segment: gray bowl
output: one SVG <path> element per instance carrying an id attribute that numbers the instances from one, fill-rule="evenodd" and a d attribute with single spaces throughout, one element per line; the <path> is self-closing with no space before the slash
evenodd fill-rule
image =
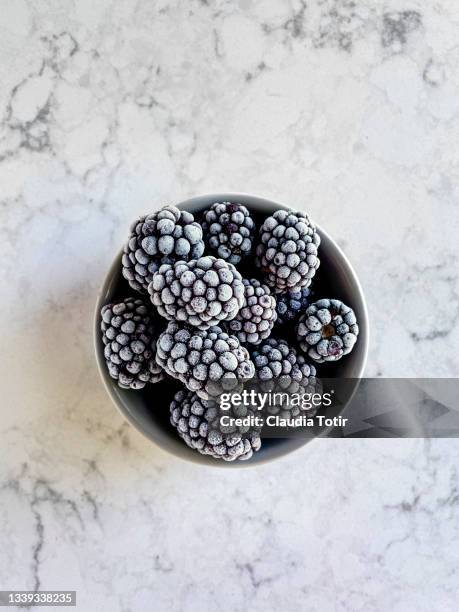
<path id="1" fill-rule="evenodd" d="M 169 422 L 169 403 L 178 386 L 172 381 L 147 386 L 141 391 L 122 390 L 109 375 L 105 364 L 100 329 L 100 311 L 103 305 L 117 298 L 133 295 L 121 273 L 121 251 L 116 257 L 108 272 L 97 299 L 94 327 L 95 349 L 99 371 L 104 384 L 115 405 L 131 425 L 160 447 L 178 457 L 197 463 L 226 468 L 233 467 L 241 468 L 260 464 L 282 457 L 307 443 L 311 439 L 295 438 L 287 439 L 271 438 L 263 441 L 262 447 L 250 460 L 229 462 L 219 461 L 189 448 L 179 437 Z M 333 366 L 333 377 L 353 378 L 358 379 L 363 375 L 368 351 L 368 314 L 361 286 L 351 265 L 339 247 L 325 231 L 318 227 L 321 238 L 320 254 L 321 264 L 318 273 L 325 285 L 333 288 L 326 294 L 322 293 L 316 297 L 331 297 L 340 299 L 353 308 L 359 321 L 360 332 L 358 340 L 352 352 Z M 267 216 L 279 208 L 290 209 L 286 205 L 263 198 L 242 193 L 217 193 L 191 198 L 176 205 L 180 208 L 197 214 L 214 202 L 232 200 L 244 204 L 261 217 Z"/>

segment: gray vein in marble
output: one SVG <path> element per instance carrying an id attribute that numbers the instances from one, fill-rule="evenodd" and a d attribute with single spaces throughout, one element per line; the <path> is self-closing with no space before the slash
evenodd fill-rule
<path id="1" fill-rule="evenodd" d="M 395 12 L 384 13 L 382 18 L 383 24 L 381 36 L 381 44 L 385 47 L 402 49 L 406 43 L 409 34 L 422 26 L 422 15 L 417 11 L 404 10 Z"/>

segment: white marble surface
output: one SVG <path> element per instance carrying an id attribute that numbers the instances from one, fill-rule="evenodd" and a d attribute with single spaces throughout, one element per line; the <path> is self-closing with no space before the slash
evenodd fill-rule
<path id="1" fill-rule="evenodd" d="M 121 420 L 101 386 L 93 357 L 91 320 L 96 290 L 133 217 L 162 203 L 209 191 L 237 190 L 263 194 L 307 209 L 343 245 L 365 287 L 373 326 L 368 376 L 458 376 L 459 310 L 458 260 L 459 204 L 459 8 L 455 0 L 321 1 L 129 1 L 2 0 L 0 23 L 0 226 L 1 337 L 0 589 L 76 589 L 79 610 L 192 612 L 196 610 L 423 611 L 457 609 L 459 545 L 458 453 L 456 441 L 319 441 L 277 463 L 242 471 L 207 469 L 180 461 L 159 451 Z"/>

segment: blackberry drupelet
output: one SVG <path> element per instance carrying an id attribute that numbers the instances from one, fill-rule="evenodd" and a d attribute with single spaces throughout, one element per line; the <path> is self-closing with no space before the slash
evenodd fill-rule
<path id="1" fill-rule="evenodd" d="M 190 391 L 181 390 L 177 392 L 170 406 L 170 420 L 180 436 L 190 448 L 194 449 L 204 455 L 209 455 L 217 459 L 221 459 L 225 461 L 244 460 L 250 459 L 254 453 L 260 449 L 261 445 L 259 432 L 248 427 L 236 428 L 231 432 L 222 432 L 219 420 L 219 408 L 216 402 L 201 399 L 197 394 Z"/>
<path id="2" fill-rule="evenodd" d="M 202 228 L 194 219 L 193 215 L 186 211 L 182 211 L 174 206 L 165 206 L 160 210 L 140 218 L 131 227 L 131 235 L 124 249 L 122 260 L 122 272 L 132 288 L 142 293 L 146 293 L 148 286 L 152 279 L 153 275 L 163 263 L 172 263 L 179 260 L 189 260 L 201 257 L 204 251 L 204 243 L 202 237 Z"/>
<path id="3" fill-rule="evenodd" d="M 130 297 L 119 302 L 105 305 L 101 311 L 101 323 L 102 339 L 105 346 L 104 354 L 110 376 L 117 381 L 119 386 L 126 389 L 142 389 L 146 383 L 156 383 L 164 378 L 164 372 L 156 361 L 156 342 L 159 332 L 148 313 L 148 309 L 142 300 Z"/>
<path id="4" fill-rule="evenodd" d="M 320 239 L 315 227 L 306 213 L 282 210 L 278 210 L 271 216 L 266 219 L 260 230 L 260 241 L 256 249 L 256 264 L 261 270 L 264 275 L 265 282 L 277 293 L 309 286 L 319 266 L 318 250 Z"/>
<path id="5" fill-rule="evenodd" d="M 158 339 L 156 359 L 158 364 L 171 376 L 178 379 L 191 391 L 195 391 L 200 398 L 205 399 L 218 397 L 223 391 L 232 390 L 242 385 L 243 380 L 251 378 L 254 374 L 255 369 L 248 352 L 240 343 L 236 337 L 230 335 L 217 326 L 213 326 L 206 330 L 198 330 L 194 328 L 182 326 L 173 320 Z"/>
<path id="6" fill-rule="evenodd" d="M 148 289 L 153 304 L 157 307 L 159 314 L 169 320 L 174 320 L 194 326 L 202 330 L 223 321 L 233 319 L 244 304 L 244 286 L 241 275 L 232 264 L 211 256 L 207 256 L 188 262 L 181 261 L 172 265 L 165 264 L 154 274 L 152 282 Z"/>
<path id="7" fill-rule="evenodd" d="M 262 284 L 257 279 L 243 279 L 244 289 L 244 305 L 239 311 L 235 318 L 228 323 L 228 329 L 238 338 L 241 343 L 258 344 L 263 340 L 269 337 L 277 317 L 276 310 L 276 300 L 267 286 Z"/>
<path id="8" fill-rule="evenodd" d="M 229 202 L 218 202 L 213 204 L 204 214 L 202 223 L 204 238 L 209 249 L 219 257 L 235 265 L 251 252 L 255 233 L 255 224 L 247 208 L 241 204 Z"/>
<path id="9" fill-rule="evenodd" d="M 339 300 L 333 299 L 322 299 L 310 305 L 300 319 L 296 328 L 298 340 L 302 349 L 310 358 L 319 363 L 338 360 L 345 355 L 351 352 L 356 342 L 359 333 L 359 329 L 354 311 Z"/>

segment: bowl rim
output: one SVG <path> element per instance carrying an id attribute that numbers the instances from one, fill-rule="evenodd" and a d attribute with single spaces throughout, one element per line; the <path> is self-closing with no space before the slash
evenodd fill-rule
<path id="1" fill-rule="evenodd" d="M 218 461 L 204 455 L 200 455 L 200 460 L 184 454 L 175 453 L 170 449 L 164 447 L 150 437 L 147 433 L 125 408 L 117 396 L 114 390 L 115 381 L 110 381 L 100 344 L 100 311 L 103 305 L 103 297 L 107 292 L 114 275 L 118 270 L 119 262 L 123 252 L 123 247 L 121 247 L 109 267 L 99 287 L 96 300 L 93 321 L 93 345 L 99 374 L 106 391 L 122 417 L 141 434 L 162 451 L 170 454 L 184 461 L 206 466 L 220 468 L 239 467 L 255 467 L 281 459 L 303 447 L 317 438 L 324 437 L 331 428 L 324 428 L 319 435 L 309 439 L 303 439 L 297 438 L 298 444 L 293 444 L 278 456 L 269 456 L 262 458 L 255 462 L 249 461 Z M 332 244 L 347 267 L 349 271 L 358 294 L 361 310 L 359 326 L 365 330 L 360 347 L 361 357 L 359 367 L 353 378 L 360 379 L 365 369 L 368 360 L 370 332 L 370 324 L 367 304 L 362 286 L 353 266 L 341 248 L 328 232 L 314 221 L 320 236 L 325 238 Z M 263 196 L 242 192 L 227 192 L 207 193 L 192 197 L 174 204 L 177 208 L 187 210 L 190 205 L 198 204 L 205 200 L 221 201 L 234 200 L 250 200 L 257 203 L 256 207 L 262 210 L 264 204 L 286 210 L 296 210 L 290 206 Z M 357 384 L 348 401 L 352 399 L 357 389 Z"/>

